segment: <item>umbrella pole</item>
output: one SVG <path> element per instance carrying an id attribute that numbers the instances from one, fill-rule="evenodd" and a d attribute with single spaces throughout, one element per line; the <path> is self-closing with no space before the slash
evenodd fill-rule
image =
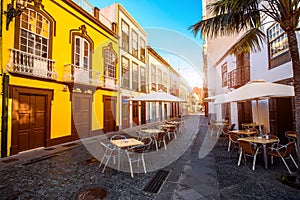
<path id="1" fill-rule="evenodd" d="M 258 99 L 256 99 L 256 103 L 257 115 L 258 120 L 259 130 L 260 135 L 262 135 L 262 133 L 260 121 L 259 110 L 259 109 L 258 105 L 259 107 L 258 103 Z"/>

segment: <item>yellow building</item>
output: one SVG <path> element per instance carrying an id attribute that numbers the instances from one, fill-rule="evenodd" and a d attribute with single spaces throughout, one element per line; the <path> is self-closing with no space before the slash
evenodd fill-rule
<path id="1" fill-rule="evenodd" d="M 40 147 L 46 147 L 84 137 L 88 137 L 105 132 L 117 130 L 119 125 L 118 98 L 118 37 L 115 31 L 116 24 L 107 21 L 103 22 L 99 9 L 83 1 L 86 5 L 79 5 L 71 0 L 33 0 L 21 5 L 22 1 L 2 0 L 2 7 L 1 30 L 0 46 L 1 50 L 0 63 L 2 78 L 1 90 L 3 94 L 1 100 L 2 121 L 1 136 L 1 157 Z"/>

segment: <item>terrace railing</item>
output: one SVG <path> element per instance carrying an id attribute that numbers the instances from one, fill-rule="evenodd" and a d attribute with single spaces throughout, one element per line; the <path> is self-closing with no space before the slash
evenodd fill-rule
<path id="1" fill-rule="evenodd" d="M 6 70 L 11 73 L 14 73 L 29 76 L 42 78 L 51 79 L 57 79 L 58 74 L 57 76 L 56 70 L 55 61 L 53 60 L 25 52 L 15 49 L 10 49 L 10 59 L 6 67 Z"/>

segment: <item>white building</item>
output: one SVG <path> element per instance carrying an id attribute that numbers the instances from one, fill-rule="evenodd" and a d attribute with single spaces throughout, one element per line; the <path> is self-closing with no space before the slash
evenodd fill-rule
<path id="1" fill-rule="evenodd" d="M 146 123 L 146 104 L 144 103 L 132 102 L 128 103 L 127 99 L 143 94 L 147 92 L 146 82 L 147 74 L 146 56 L 147 34 L 138 23 L 122 5 L 115 3 L 105 8 L 101 8 L 99 11 L 111 21 L 117 23 L 117 30 L 119 37 L 119 71 L 121 80 L 120 83 L 120 103 L 119 101 L 120 109 L 120 129 L 122 129 Z"/>
<path id="2" fill-rule="evenodd" d="M 206 39 L 207 65 L 207 72 L 208 96 L 218 98 L 221 102 L 224 95 L 236 89 L 250 81 L 263 79 L 267 81 L 290 85 L 292 84 L 292 65 L 288 49 L 287 40 L 286 36 L 278 24 L 271 21 L 268 17 L 263 16 L 264 24 L 261 30 L 267 35 L 267 39 L 262 45 L 262 51 L 246 53 L 239 55 L 234 55 L 230 54 L 230 50 L 242 37 L 244 33 L 240 33 L 233 37 L 221 37 L 214 39 Z M 240 128 L 242 122 L 256 122 L 260 121 L 263 126 L 266 133 L 270 132 L 281 137 L 285 131 L 295 129 L 294 123 L 295 123 L 293 111 L 293 98 L 273 98 L 259 101 L 259 121 L 258 118 L 255 101 L 218 103 L 214 102 L 209 102 L 209 117 L 219 120 L 229 117 L 231 122 L 237 124 Z M 210 18 L 210 13 L 206 9 L 204 18 Z M 207 6 L 211 1 L 209 0 L 204 2 Z M 299 32 L 297 32 L 298 42 L 300 38 Z M 268 21 L 271 23 L 266 23 Z"/>

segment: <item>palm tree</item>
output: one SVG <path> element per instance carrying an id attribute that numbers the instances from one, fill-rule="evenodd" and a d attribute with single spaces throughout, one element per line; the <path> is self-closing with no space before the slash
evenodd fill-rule
<path id="1" fill-rule="evenodd" d="M 255 51 L 260 50 L 260 46 L 265 38 L 265 34 L 259 29 L 264 25 L 261 19 L 262 15 L 267 15 L 281 26 L 282 30 L 286 33 L 292 62 L 294 90 L 295 94 L 294 101 L 295 99 L 295 115 L 297 138 L 300 141 L 300 62 L 296 31 L 300 30 L 299 26 L 300 8 L 300 0 L 217 0 L 207 5 L 214 17 L 204 19 L 189 27 L 194 33 L 196 36 L 199 32 L 209 38 L 215 38 L 221 36 L 233 36 L 241 31 L 245 32 L 244 36 L 238 43 L 234 45 L 231 52 L 237 54 L 250 50 Z M 300 151 L 298 151 L 298 157 L 300 161 Z M 299 169 L 297 175 L 299 179 L 300 177 Z M 298 149 L 300 149 L 300 142 L 298 143 Z"/>

